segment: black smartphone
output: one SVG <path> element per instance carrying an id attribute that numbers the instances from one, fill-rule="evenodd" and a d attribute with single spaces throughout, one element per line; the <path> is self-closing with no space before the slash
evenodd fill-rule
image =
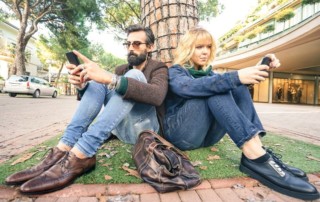
<path id="1" fill-rule="evenodd" d="M 80 65 L 80 62 L 77 56 L 77 55 L 72 52 L 68 52 L 67 51 L 66 56 L 70 64 L 73 64 L 77 66 Z"/>
<path id="2" fill-rule="evenodd" d="M 268 57 L 264 57 L 261 63 L 263 65 L 268 65 L 269 66 L 271 62 L 271 59 Z"/>

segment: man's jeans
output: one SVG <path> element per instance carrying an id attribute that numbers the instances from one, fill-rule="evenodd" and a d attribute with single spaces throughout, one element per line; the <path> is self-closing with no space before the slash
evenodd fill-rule
<path id="1" fill-rule="evenodd" d="M 248 140 L 257 134 L 261 135 L 265 135 L 265 132 L 254 108 L 253 103 L 248 90 L 246 86 L 242 85 L 233 90 L 223 94 L 218 94 L 207 98 L 191 99 L 187 100 L 185 104 L 180 108 L 177 114 L 165 118 L 164 127 L 165 135 L 166 139 L 182 150 L 189 150 L 212 145 L 216 143 L 227 133 L 238 147 L 240 147 Z"/>
<path id="2" fill-rule="evenodd" d="M 111 132 L 121 140 L 126 143 L 134 144 L 135 143 L 140 132 L 146 129 L 152 130 L 158 132 L 159 128 L 159 124 L 157 118 L 155 106 L 135 102 L 131 100 L 125 100 L 117 93 L 113 90 L 108 90 L 105 85 L 92 81 L 91 81 L 83 96 L 70 124 L 67 127 L 61 140 L 62 143 L 71 147 L 75 147 L 85 154 L 88 157 L 94 156 L 99 147 L 111 136 Z M 138 70 L 132 69 L 123 76 L 132 78 L 147 83 L 146 79 L 142 72 Z"/>

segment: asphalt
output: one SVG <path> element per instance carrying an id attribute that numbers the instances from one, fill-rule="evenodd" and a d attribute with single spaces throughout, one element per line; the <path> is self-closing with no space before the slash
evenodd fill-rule
<path id="1" fill-rule="evenodd" d="M 299 201 L 303 201 L 276 192 L 264 186 L 255 180 L 247 177 L 242 178 L 218 179 L 205 180 L 198 186 L 189 190 L 173 192 L 162 194 L 157 193 L 151 186 L 145 183 L 139 184 L 99 184 L 91 185 L 73 184 L 61 190 L 52 193 L 40 195 L 30 195 L 32 196 L 23 195 L 18 191 L 18 187 L 0 186 L 0 202 L 7 201 L 64 202 L 66 201 L 77 202 L 131 202 L 135 201 L 140 202 L 184 202 L 211 201 L 209 202 L 230 201 L 234 202 L 241 201 L 246 201 L 250 202 L 259 201 L 263 202 L 276 201 L 288 201 L 292 202 Z M 320 106 L 293 105 L 283 104 L 275 104 L 255 103 L 258 114 L 266 130 L 296 139 L 315 144 L 320 146 L 320 128 L 319 124 L 320 110 Z M 309 181 L 313 184 L 320 190 L 320 173 L 308 174 Z M 314 201 L 320 202 L 320 199 Z"/>

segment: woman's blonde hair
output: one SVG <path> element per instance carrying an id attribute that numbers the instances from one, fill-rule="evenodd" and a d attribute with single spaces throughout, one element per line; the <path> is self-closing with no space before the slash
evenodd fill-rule
<path id="1" fill-rule="evenodd" d="M 195 48 L 196 44 L 200 41 L 211 41 L 211 50 L 207 66 L 209 64 L 214 60 L 216 52 L 216 45 L 215 41 L 212 36 L 208 31 L 203 28 L 199 27 L 194 27 L 185 33 L 180 40 L 176 49 L 174 53 L 174 64 L 178 64 L 182 66 L 186 65 L 184 64 L 194 65 L 192 61 L 191 62 L 191 58 L 195 50 Z"/>

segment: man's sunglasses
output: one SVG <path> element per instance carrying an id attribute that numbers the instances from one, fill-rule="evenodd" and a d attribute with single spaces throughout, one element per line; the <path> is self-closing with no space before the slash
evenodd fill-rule
<path id="1" fill-rule="evenodd" d="M 132 42 L 128 41 L 122 44 L 124 45 L 124 46 L 128 48 L 129 48 L 131 44 L 133 47 L 134 48 L 139 48 L 141 44 L 146 44 L 148 43 L 143 43 L 139 41 L 134 41 Z"/>

